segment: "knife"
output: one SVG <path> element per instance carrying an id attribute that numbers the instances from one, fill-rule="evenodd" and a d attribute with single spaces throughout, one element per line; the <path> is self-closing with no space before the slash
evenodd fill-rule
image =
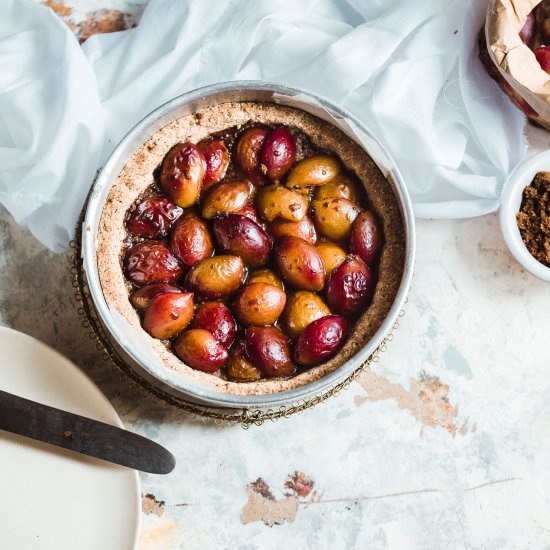
<path id="1" fill-rule="evenodd" d="M 6 431 L 124 466 L 150 473 L 163 474 L 171 473 L 175 466 L 175 458 L 167 449 L 149 439 L 108 424 L 39 403 L 0 390 L 0 430 Z"/>

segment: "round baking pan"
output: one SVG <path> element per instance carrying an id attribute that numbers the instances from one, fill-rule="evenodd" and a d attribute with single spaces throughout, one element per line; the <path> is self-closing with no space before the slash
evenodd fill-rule
<path id="1" fill-rule="evenodd" d="M 263 409 L 284 406 L 321 396 L 341 384 L 367 363 L 394 327 L 406 299 L 413 272 L 415 253 L 414 218 L 410 199 L 402 178 L 393 160 L 365 126 L 348 113 L 324 99 L 307 92 L 270 83 L 255 81 L 237 81 L 209 86 L 182 95 L 161 106 L 138 123 L 118 145 L 98 175 L 91 191 L 82 228 L 81 247 L 82 265 L 95 311 L 116 352 L 122 355 L 127 364 L 149 383 L 168 393 L 200 405 L 236 409 Z M 98 231 L 102 213 L 108 195 L 120 172 L 136 151 L 155 133 L 175 120 L 210 106 L 244 101 L 249 102 L 269 102 L 300 109 L 332 124 L 361 146 L 373 160 L 386 178 L 399 205 L 404 230 L 406 254 L 400 286 L 388 314 L 372 338 L 348 361 L 332 372 L 308 384 L 278 393 L 258 395 L 240 395 L 221 393 L 206 384 L 168 369 L 141 340 L 138 332 L 131 328 L 117 311 L 106 302 L 100 283 L 97 258 Z"/>

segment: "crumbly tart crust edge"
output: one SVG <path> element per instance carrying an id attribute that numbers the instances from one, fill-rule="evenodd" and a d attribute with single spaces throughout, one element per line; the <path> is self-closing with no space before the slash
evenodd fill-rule
<path id="1" fill-rule="evenodd" d="M 334 126 L 298 109 L 269 103 L 242 102 L 220 104 L 177 119 L 151 136 L 134 154 L 118 176 L 105 202 L 99 226 L 97 260 L 101 285 L 107 304 L 118 311 L 162 361 L 166 368 L 186 377 L 205 383 L 215 392 L 237 395 L 257 395 L 278 393 L 306 385 L 334 371 L 355 355 L 374 335 L 388 314 L 397 294 L 404 269 L 405 255 L 405 234 L 399 206 L 389 184 L 370 156 L 357 144 Z M 168 151 L 175 143 L 189 141 L 196 143 L 210 134 L 234 126 L 242 125 L 251 120 L 258 123 L 294 126 L 303 131 L 317 147 L 331 151 L 338 156 L 346 167 L 354 172 L 365 186 L 370 204 L 382 221 L 385 240 L 379 267 L 379 278 L 371 305 L 357 322 L 344 347 L 333 359 L 287 380 L 265 380 L 248 383 L 231 382 L 218 376 L 195 370 L 183 363 L 160 341 L 153 338 L 142 329 L 139 316 L 129 302 L 127 288 L 121 265 L 121 256 L 126 235 L 125 214 L 140 194 L 153 183 L 153 172 Z"/>

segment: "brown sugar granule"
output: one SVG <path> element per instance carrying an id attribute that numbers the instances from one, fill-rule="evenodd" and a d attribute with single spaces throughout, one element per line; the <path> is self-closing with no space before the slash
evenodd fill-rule
<path id="1" fill-rule="evenodd" d="M 524 188 L 520 210 L 516 216 L 518 226 L 523 240 L 527 248 L 533 257 L 546 266 L 550 267 L 550 172 L 538 172 L 531 184 Z"/>

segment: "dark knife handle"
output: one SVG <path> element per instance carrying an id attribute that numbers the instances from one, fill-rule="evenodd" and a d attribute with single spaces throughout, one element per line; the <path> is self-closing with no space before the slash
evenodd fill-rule
<path id="1" fill-rule="evenodd" d="M 167 474 L 175 468 L 175 458 L 168 450 L 149 439 L 111 425 L 23 398 L 0 390 L 0 430 L 3 430 L 114 463 L 150 473 Z"/>

